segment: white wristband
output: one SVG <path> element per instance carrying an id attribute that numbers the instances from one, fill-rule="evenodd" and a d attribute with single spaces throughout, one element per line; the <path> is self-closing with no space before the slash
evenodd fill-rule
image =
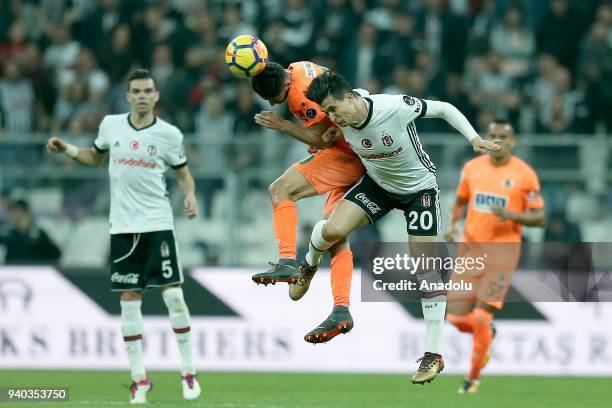
<path id="1" fill-rule="evenodd" d="M 67 143 L 66 145 L 66 149 L 64 152 L 66 155 L 74 159 L 78 156 L 79 152 L 79 148 L 77 146 Z"/>

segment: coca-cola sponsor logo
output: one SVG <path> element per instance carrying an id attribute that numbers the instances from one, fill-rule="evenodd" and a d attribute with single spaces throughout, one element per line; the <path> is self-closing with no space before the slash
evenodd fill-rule
<path id="1" fill-rule="evenodd" d="M 112 274 L 111 279 L 112 282 L 128 284 L 137 284 L 138 282 L 138 275 L 134 273 L 130 273 L 125 275 L 122 275 L 117 272 L 116 272 Z"/>
<path id="2" fill-rule="evenodd" d="M 381 210 L 379 206 L 374 202 L 369 199 L 365 194 L 366 193 L 360 193 L 356 195 L 356 199 L 357 199 L 363 203 L 371 214 L 376 214 Z"/>

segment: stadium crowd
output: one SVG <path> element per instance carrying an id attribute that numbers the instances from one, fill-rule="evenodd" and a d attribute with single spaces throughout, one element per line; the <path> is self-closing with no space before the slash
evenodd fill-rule
<path id="1" fill-rule="evenodd" d="M 612 119 L 612 2 L 600 0 L 496 0 L 261 0 L 226 1 L 164 0 L 1 0 L 0 5 L 0 103 L 3 132 L 95 132 L 103 114 L 125 111 L 124 85 L 126 73 L 135 66 L 151 68 L 162 94 L 158 112 L 185 131 L 206 134 L 211 117 L 218 127 L 241 135 L 256 130 L 251 114 L 262 107 L 247 89 L 249 83 L 235 80 L 225 68 L 223 54 L 226 43 L 237 34 L 252 33 L 261 37 L 269 48 L 271 59 L 286 65 L 295 60 L 313 60 L 341 71 L 354 85 L 374 91 L 407 93 L 415 96 L 447 100 L 455 104 L 474 121 L 486 123 L 491 113 L 510 117 L 522 132 L 589 134 L 609 130 Z"/>
<path id="2" fill-rule="evenodd" d="M 253 33 L 263 39 L 270 53 L 270 59 L 285 65 L 297 60 L 311 60 L 340 71 L 354 85 L 375 92 L 404 93 L 423 98 L 444 100 L 455 104 L 481 132 L 495 116 L 508 117 L 520 133 L 561 134 L 612 134 L 612 2 L 607 0 L 141 0 L 0 0 L 0 141 L 8 135 L 12 140 L 30 132 L 74 134 L 77 144 L 89 145 L 103 115 L 130 110 L 125 99 L 125 78 L 134 66 L 151 69 L 162 96 L 157 109 L 159 115 L 202 143 L 210 142 L 206 152 L 196 150 L 191 157 L 196 169 L 203 161 L 218 169 L 215 159 L 238 169 L 265 165 L 265 158 L 257 148 L 240 149 L 240 141 L 264 141 L 260 128 L 253 122 L 253 114 L 270 107 L 252 93 L 249 82 L 235 78 L 225 67 L 224 50 L 229 40 L 240 34 Z M 44 154 L 41 146 L 4 143 L 0 152 L 1 165 L 36 163 Z M 78 195 L 64 201 L 67 207 L 95 198 L 96 184 L 70 181 L 64 189 L 75 187 Z M 225 182 L 220 178 L 200 179 L 206 209 L 212 196 Z M 451 131 L 441 121 L 420 121 L 420 133 Z M 575 149 L 566 156 L 545 153 L 552 161 L 561 159 L 563 166 L 576 157 Z"/>

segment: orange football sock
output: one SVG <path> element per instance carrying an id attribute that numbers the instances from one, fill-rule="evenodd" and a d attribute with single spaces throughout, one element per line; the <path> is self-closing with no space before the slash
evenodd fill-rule
<path id="1" fill-rule="evenodd" d="M 350 296 L 351 282 L 353 270 L 353 257 L 350 249 L 345 249 L 334 256 L 331 260 L 331 278 L 332 292 L 334 300 L 334 306 L 349 306 L 350 302 Z"/>
<path id="2" fill-rule="evenodd" d="M 469 380 L 478 380 L 482 366 L 487 356 L 492 339 L 491 323 L 493 319 L 493 314 L 481 308 L 475 308 L 472 313 L 474 317 L 474 323 L 473 346 L 471 364 L 471 370 L 469 374 Z"/>
<path id="3" fill-rule="evenodd" d="M 284 200 L 273 206 L 273 220 L 275 235 L 277 241 L 280 258 L 296 258 L 296 240 L 298 220 L 298 215 L 296 206 L 294 201 L 289 200 Z"/>
<path id="4" fill-rule="evenodd" d="M 472 333 L 474 332 L 474 317 L 473 312 L 471 312 L 462 316 L 448 313 L 446 317 L 448 321 L 457 327 L 459 331 L 463 332 Z"/>

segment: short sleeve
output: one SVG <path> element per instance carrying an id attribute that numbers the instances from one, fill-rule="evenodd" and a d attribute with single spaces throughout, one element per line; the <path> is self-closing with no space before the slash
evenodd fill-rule
<path id="1" fill-rule="evenodd" d="M 530 168 L 528 168 L 525 175 L 524 182 L 521 193 L 525 204 L 525 208 L 532 209 L 540 209 L 544 207 L 544 201 L 541 195 L 540 184 L 536 173 Z"/>
<path id="2" fill-rule="evenodd" d="M 468 201 L 470 193 L 466 166 L 464 166 L 461 172 L 460 179 L 459 183 L 456 190 L 456 195 L 458 199 L 464 201 Z"/>
<path id="3" fill-rule="evenodd" d="M 108 135 L 108 122 L 106 116 L 102 121 L 99 126 L 97 137 L 94 141 L 93 146 L 97 151 L 102 152 L 107 152 L 110 147 L 110 143 Z"/>
<path id="4" fill-rule="evenodd" d="M 320 108 L 317 104 L 311 101 L 304 97 L 304 98 L 300 100 L 290 104 L 290 110 L 293 115 L 297 118 L 301 120 L 306 127 L 309 127 L 324 120 L 327 116 Z"/>
<path id="5" fill-rule="evenodd" d="M 407 125 L 412 122 L 416 119 L 424 116 L 427 110 L 427 105 L 425 101 L 419 98 L 414 97 L 406 95 L 400 95 L 396 97 L 399 98 L 396 105 L 401 119 L 404 124 Z"/>
<path id="6" fill-rule="evenodd" d="M 165 155 L 165 160 L 167 164 L 175 170 L 181 168 L 187 164 L 187 160 L 185 152 L 185 148 L 183 142 L 183 135 L 180 130 L 176 129 L 176 137 L 173 138 L 173 142 L 169 145 Z"/>

